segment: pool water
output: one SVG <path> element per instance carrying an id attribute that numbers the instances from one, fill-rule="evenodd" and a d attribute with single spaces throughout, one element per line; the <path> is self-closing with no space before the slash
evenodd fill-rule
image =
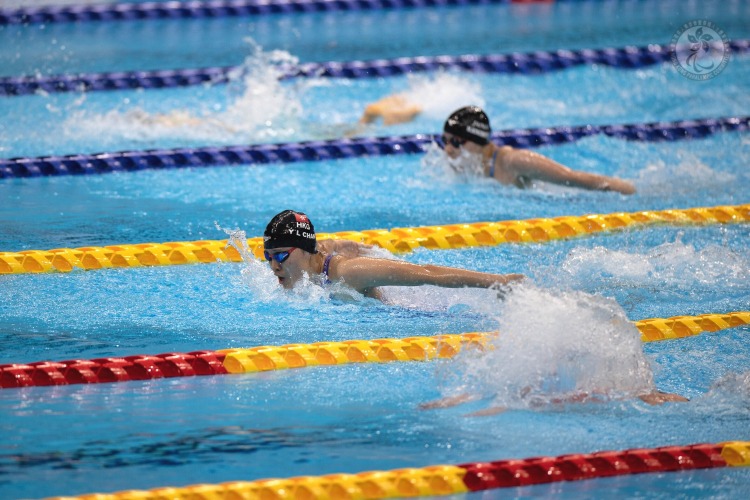
<path id="1" fill-rule="evenodd" d="M 750 356 L 746 326 L 670 341 L 642 344 L 631 320 L 747 310 L 750 306 L 750 226 L 744 224 L 697 226 L 652 226 L 541 244 L 516 244 L 393 255 L 376 248 L 373 255 L 499 273 L 524 272 L 530 279 L 501 301 L 494 291 L 427 287 L 385 290 L 387 304 L 352 294 L 335 298 L 311 283 L 290 294 L 279 289 L 266 263 L 248 262 L 0 276 L 0 364 L 316 342 L 500 330 L 495 350 L 436 362 L 350 365 L 240 375 L 0 390 L 0 498 L 33 498 L 278 477 L 363 471 L 730 440 L 749 440 Z M 439 72 L 379 79 L 279 79 L 279 63 L 441 54 L 486 53 L 667 43 L 681 23 L 705 15 L 736 39 L 749 37 L 747 3 L 708 4 L 640 1 L 587 1 L 529 6 L 504 5 L 216 19 L 0 26 L 2 70 L 9 75 L 188 67 L 244 63 L 245 72 L 230 84 L 174 89 L 34 95 L 0 99 L 0 156 L 7 157 L 336 138 L 356 121 L 366 103 L 396 90 L 421 99 L 426 111 L 413 123 L 359 130 L 360 135 L 437 133 L 446 115 L 468 98 L 486 108 L 496 130 L 564 125 L 632 123 L 743 115 L 749 107 L 750 59 L 737 54 L 719 76 L 703 83 L 685 79 L 669 64 L 632 69 L 583 66 L 537 76 Z M 327 232 L 748 203 L 750 137 L 747 132 L 723 132 L 698 140 L 647 142 L 596 136 L 537 151 L 574 168 L 631 179 L 639 191 L 630 197 L 538 184 L 524 191 L 451 171 L 434 144 L 423 154 L 251 166 L 219 167 L 0 181 L 0 251 L 225 238 L 232 229 L 257 237 L 274 214 L 289 207 L 307 212 L 319 232 Z M 685 497 L 744 498 L 750 493 L 750 471 L 729 468 L 604 479 L 468 494 L 464 497 Z M 655 388 L 688 396 L 691 402 L 653 407 L 631 397 L 643 388 Z M 419 404 L 468 389 L 482 399 L 450 409 L 421 410 Z M 600 390 L 610 396 L 597 403 L 559 405 L 553 400 L 571 393 Z M 490 417 L 465 416 L 495 404 L 510 410 Z M 164 123 L 163 116 L 199 118 L 203 122 Z M 534 401 L 521 395 L 523 387 L 533 387 Z"/>

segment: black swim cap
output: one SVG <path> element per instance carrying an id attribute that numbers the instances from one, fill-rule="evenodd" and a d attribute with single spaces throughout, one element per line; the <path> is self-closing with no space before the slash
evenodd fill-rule
<path id="1" fill-rule="evenodd" d="M 476 106 L 466 106 L 454 112 L 446 121 L 444 125 L 444 131 L 483 146 L 488 144 L 491 132 L 489 119 L 482 109 Z"/>
<path id="2" fill-rule="evenodd" d="M 312 223 L 304 213 L 286 210 L 273 217 L 267 226 L 264 233 L 264 249 L 270 249 L 288 247 L 296 247 L 311 253 L 317 253 L 316 244 L 316 237 L 314 227 Z"/>

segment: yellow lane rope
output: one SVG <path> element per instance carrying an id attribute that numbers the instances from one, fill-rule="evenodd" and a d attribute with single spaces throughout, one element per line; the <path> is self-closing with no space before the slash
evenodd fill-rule
<path id="1" fill-rule="evenodd" d="M 644 472 L 631 470 L 624 456 L 632 457 L 627 450 L 620 452 L 606 452 L 602 454 L 566 455 L 544 459 L 536 458 L 456 465 L 434 465 L 425 467 L 363 472 L 351 474 L 344 473 L 286 478 L 226 482 L 218 484 L 199 484 L 182 487 L 164 487 L 147 490 L 127 490 L 109 494 L 105 493 L 92 494 L 75 497 L 57 497 L 47 500 L 221 500 L 235 499 L 254 500 L 291 500 L 370 499 L 401 498 L 461 494 L 473 491 L 483 491 L 503 487 L 547 483 L 552 481 L 589 479 L 611 475 L 604 464 L 617 465 L 620 474 L 632 474 Z M 711 466 L 750 467 L 750 441 L 732 441 L 713 445 L 697 445 L 685 448 L 696 454 L 695 447 L 715 446 L 720 448 L 719 457 L 724 460 Z M 697 468 L 688 454 L 678 447 L 632 450 L 642 454 L 650 451 L 647 464 L 659 473 L 667 468 L 658 458 L 667 455 L 674 461 L 679 460 L 685 470 Z M 488 476 L 487 484 L 476 482 L 484 475 Z M 466 478 L 471 476 L 474 480 L 467 484 Z M 704 458 L 718 460 L 703 453 Z"/>
<path id="2" fill-rule="evenodd" d="M 353 363 L 407 361 L 425 361 L 437 358 L 450 358 L 467 348 L 484 348 L 496 334 L 492 332 L 473 332 L 461 334 L 447 334 L 428 337 L 410 337 L 401 339 L 351 340 L 335 342 L 318 342 L 310 344 L 291 344 L 280 346 L 261 346 L 243 349 L 226 349 L 217 352 L 225 355 L 224 366 L 229 373 L 248 373 L 325 365 L 337 365 Z M 640 332 L 643 342 L 680 338 L 697 335 L 706 331 L 711 332 L 750 324 L 750 310 L 720 314 L 710 314 L 647 319 L 633 322 Z"/>
<path id="3" fill-rule="evenodd" d="M 750 204 L 743 205 L 588 215 L 509 221 L 473 223 L 383 230 L 350 231 L 318 234 L 318 239 L 345 239 L 384 248 L 394 253 L 408 252 L 420 247 L 431 249 L 449 249 L 474 246 L 491 246 L 507 243 L 529 243 L 571 238 L 588 234 L 661 224 L 720 224 L 750 222 Z M 241 255 L 224 240 L 130 244 L 99 247 L 68 248 L 14 252 L 0 252 L 0 274 L 40 273 L 54 271 L 69 272 L 75 269 L 92 269 L 207 263 L 219 261 L 240 262 Z M 246 240 L 251 251 L 259 259 L 262 255 L 262 237 L 255 237 Z"/>
<path id="4" fill-rule="evenodd" d="M 285 479 L 266 479 L 251 481 L 236 481 L 217 484 L 201 484 L 182 487 L 167 487 L 148 490 L 130 490 L 107 494 L 96 494 L 77 497 L 58 497 L 49 500 L 224 500 L 232 499 L 259 500 L 285 500 L 380 499 L 459 494 L 469 491 L 463 480 L 467 472 L 464 468 L 448 465 L 437 465 L 420 468 L 408 468 L 384 471 L 372 471 L 353 474 L 331 474 L 320 476 L 302 476 Z"/>

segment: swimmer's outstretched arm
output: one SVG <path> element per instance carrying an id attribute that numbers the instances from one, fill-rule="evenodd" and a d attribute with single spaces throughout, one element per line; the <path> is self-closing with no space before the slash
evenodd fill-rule
<path id="1" fill-rule="evenodd" d="M 401 261 L 360 257 L 346 260 L 341 262 L 336 266 L 334 278 L 341 278 L 348 285 L 363 293 L 376 287 L 385 286 L 408 286 L 431 285 L 452 288 L 468 287 L 477 288 L 489 288 L 495 285 L 506 285 L 523 280 L 524 276 L 520 274 L 500 275 L 434 265 L 419 265 Z"/>
<path id="2" fill-rule="evenodd" d="M 641 400 L 651 405 L 660 405 L 667 402 L 688 402 L 689 399 L 677 394 L 664 392 L 657 390 L 652 391 L 652 392 L 638 396 Z"/>
<path id="3" fill-rule="evenodd" d="M 458 395 L 439 399 L 420 404 L 419 408 L 423 410 L 443 408 L 447 408 L 455 406 L 478 399 L 478 396 L 465 393 Z"/>
<path id="4" fill-rule="evenodd" d="M 636 191 L 634 185 L 622 179 L 585 172 L 573 170 L 537 153 L 527 150 L 504 147 L 501 151 L 500 159 L 508 171 L 512 172 L 519 176 L 545 181 L 557 184 L 579 187 L 592 190 L 615 191 L 624 194 L 632 194 Z"/>

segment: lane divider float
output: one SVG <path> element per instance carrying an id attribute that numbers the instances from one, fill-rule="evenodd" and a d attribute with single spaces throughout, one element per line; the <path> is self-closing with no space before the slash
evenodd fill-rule
<path id="1" fill-rule="evenodd" d="M 670 45 L 651 44 L 643 47 L 631 46 L 616 48 L 540 51 L 525 53 L 493 54 L 477 54 L 407 57 L 359 61 L 333 61 L 318 63 L 303 63 L 285 68 L 281 79 L 312 77 L 344 78 L 351 79 L 389 77 L 420 72 L 444 70 L 457 70 L 475 73 L 541 74 L 582 65 L 597 65 L 628 69 L 641 68 L 670 61 L 674 50 Z M 184 87 L 205 84 L 220 84 L 229 82 L 231 74 L 237 70 L 238 66 L 223 66 L 169 70 L 131 71 L 9 77 L 0 77 L 0 95 L 26 95 L 41 92 L 50 93 Z M 725 41 L 726 49 L 735 54 L 743 54 L 750 51 L 750 39 Z"/>
<path id="2" fill-rule="evenodd" d="M 192 0 L 188 2 L 158 1 L 135 3 L 94 4 L 30 7 L 18 9 L 0 9 L 0 25 L 9 24 L 25 24 L 106 21 L 138 21 L 160 19 L 192 19 L 255 16 L 277 14 L 294 14 L 312 12 L 329 12 L 397 9 L 444 6 L 465 6 L 469 5 L 510 3 L 515 0 L 307 0 Z"/>
<path id="3" fill-rule="evenodd" d="M 55 156 L 0 159 L 0 179 L 73 175 L 87 175 L 159 169 L 165 170 L 198 167 L 219 167 L 231 165 L 279 165 L 289 163 L 327 161 L 339 159 L 422 153 L 439 135 L 418 134 L 405 136 L 347 138 L 322 141 L 270 144 L 112 152 Z M 549 127 L 500 131 L 492 134 L 493 143 L 520 148 L 530 148 L 571 143 L 586 137 L 601 135 L 624 140 L 658 142 L 704 138 L 717 133 L 735 131 L 740 132 L 750 129 L 750 116 L 739 116 L 667 122 Z"/>
<path id="4" fill-rule="evenodd" d="M 221 350 L 101 358 L 90 360 L 46 361 L 27 363 L 0 364 L 0 388 L 103 383 L 191 376 L 252 373 L 276 370 L 373 362 L 378 363 L 416 361 L 451 358 L 464 349 L 484 349 L 497 334 L 492 332 L 471 332 L 460 334 L 444 334 L 435 336 L 322 342 Z M 726 313 L 647 319 L 634 322 L 644 342 L 681 338 L 750 324 L 750 310 Z"/>
<path id="5" fill-rule="evenodd" d="M 380 247 L 394 253 L 407 253 L 419 248 L 435 250 L 497 245 L 508 243 L 538 243 L 630 228 L 641 228 L 657 224 L 692 225 L 743 223 L 750 221 L 750 204 L 653 211 L 625 212 L 494 222 L 487 222 L 375 230 L 349 231 L 317 234 L 318 239 L 343 239 Z M 29 250 L 17 252 L 0 252 L 0 274 L 18 274 L 81 270 L 224 262 L 241 262 L 242 258 L 237 250 L 224 240 L 129 244 L 98 247 L 65 248 L 46 250 Z M 262 236 L 247 239 L 248 247 L 256 258 L 261 259 L 263 254 Z"/>
<path id="6" fill-rule="evenodd" d="M 304 476 L 285 479 L 264 479 L 253 481 L 236 481 L 217 484 L 200 484 L 184 487 L 166 487 L 147 490 L 131 490 L 108 494 L 99 493 L 77 497 L 55 497 L 59 500 L 87 499 L 108 500 L 164 499 L 181 500 L 210 500 L 229 498 L 276 500 L 287 499 L 376 499 L 447 495 L 489 490 L 498 488 L 519 487 L 566 481 L 575 481 L 647 473 L 660 473 L 713 468 L 750 466 L 750 441 L 733 441 L 725 443 L 681 445 L 553 456 L 468 463 L 457 465 L 436 465 L 418 468 L 406 468 L 383 471 L 372 471 L 353 474 L 329 474 L 321 476 Z"/>

